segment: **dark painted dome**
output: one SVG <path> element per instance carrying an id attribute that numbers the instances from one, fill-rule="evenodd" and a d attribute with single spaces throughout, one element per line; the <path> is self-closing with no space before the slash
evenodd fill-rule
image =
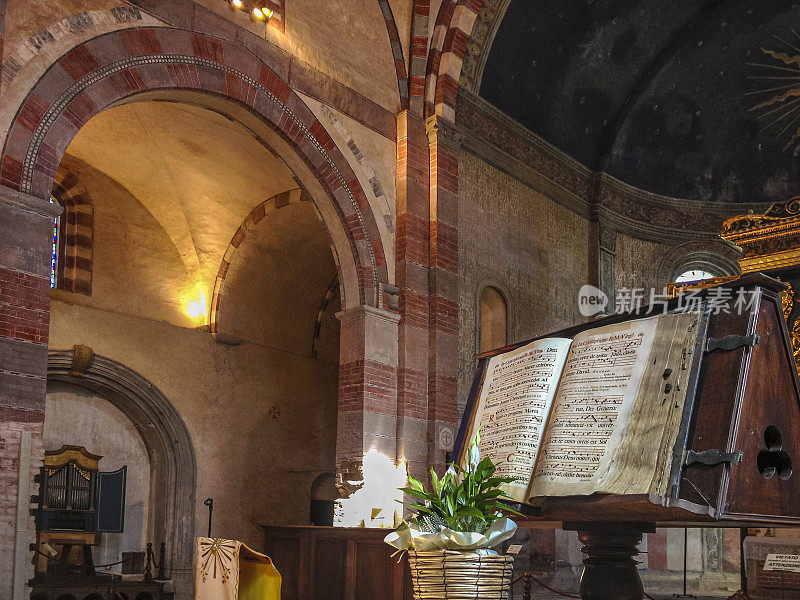
<path id="1" fill-rule="evenodd" d="M 543 2 L 512 0 L 490 50 L 479 94 L 555 146 L 594 170 L 603 171 L 641 189 L 668 196 L 711 201 L 747 203 L 782 201 L 800 189 L 800 8 L 796 2 L 769 0 L 754 2 L 683 0 L 580 0 Z"/>

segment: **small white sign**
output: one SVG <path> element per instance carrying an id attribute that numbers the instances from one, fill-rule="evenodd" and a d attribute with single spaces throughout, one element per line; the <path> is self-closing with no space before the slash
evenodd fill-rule
<path id="1" fill-rule="evenodd" d="M 454 447 L 455 437 L 453 430 L 449 427 L 442 427 L 439 432 L 439 445 L 441 450 L 448 451 L 452 451 Z"/>
<path id="2" fill-rule="evenodd" d="M 780 554 L 768 554 L 766 558 L 763 570 L 768 571 L 779 571 L 800 572 L 800 555 Z"/>
<path id="3" fill-rule="evenodd" d="M 507 550 L 505 554 L 510 554 L 517 555 L 522 549 L 522 545 L 510 545 Z"/>

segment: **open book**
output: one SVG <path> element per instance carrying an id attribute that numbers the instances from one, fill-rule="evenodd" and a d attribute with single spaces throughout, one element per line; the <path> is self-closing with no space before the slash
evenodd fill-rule
<path id="1" fill-rule="evenodd" d="M 518 481 L 503 488 L 515 501 L 530 502 L 534 497 L 584 495 L 599 492 L 622 494 L 666 494 L 672 461 L 672 452 L 680 427 L 692 355 L 699 332 L 700 316 L 694 312 L 656 316 L 587 330 L 571 338 L 544 338 L 490 359 L 481 390 L 468 416 L 464 440 L 469 440 L 480 426 L 481 452 L 496 462 L 498 475 L 516 477 Z"/>

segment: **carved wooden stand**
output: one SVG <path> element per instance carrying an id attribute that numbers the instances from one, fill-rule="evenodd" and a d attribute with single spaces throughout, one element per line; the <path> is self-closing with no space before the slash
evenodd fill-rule
<path id="1" fill-rule="evenodd" d="M 584 568 L 580 583 L 579 592 L 582 600 L 642 600 L 644 596 L 643 586 L 637 567 L 638 562 L 633 558 L 640 553 L 638 547 L 642 540 L 643 533 L 656 531 L 653 525 L 634 523 L 585 523 L 565 524 L 563 528 L 577 531 L 578 537 L 583 545 L 581 550 L 587 557 L 583 560 Z"/>

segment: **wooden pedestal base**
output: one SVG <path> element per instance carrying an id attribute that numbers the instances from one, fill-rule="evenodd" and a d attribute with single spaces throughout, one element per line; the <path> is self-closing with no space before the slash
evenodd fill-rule
<path id="1" fill-rule="evenodd" d="M 638 547 L 642 540 L 643 533 L 655 531 L 654 527 L 646 524 L 609 523 L 601 524 L 572 524 L 563 528 L 576 530 L 583 545 L 581 550 L 586 556 L 579 591 L 582 600 L 643 600 L 644 595 L 642 582 L 637 569 L 638 562 L 633 558 L 640 553 Z"/>

